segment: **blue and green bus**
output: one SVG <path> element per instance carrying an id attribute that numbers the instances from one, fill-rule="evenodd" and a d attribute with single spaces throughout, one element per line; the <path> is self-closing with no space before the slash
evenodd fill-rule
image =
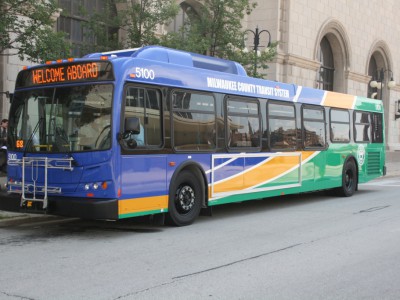
<path id="1" fill-rule="evenodd" d="M 235 62 L 157 46 L 148 46 L 143 48 L 90 54 L 82 58 L 51 61 L 41 65 L 25 68 L 18 75 L 9 114 L 7 195 L 0 199 L 0 209 L 18 210 L 84 218 L 115 220 L 145 215 L 164 216 L 169 223 L 179 226 L 191 224 L 201 212 L 210 213 L 212 206 L 227 203 L 320 190 L 330 190 L 342 196 L 350 196 L 358 189 L 358 184 L 385 175 L 384 109 L 381 101 L 372 99 L 249 77 L 242 66 Z"/>

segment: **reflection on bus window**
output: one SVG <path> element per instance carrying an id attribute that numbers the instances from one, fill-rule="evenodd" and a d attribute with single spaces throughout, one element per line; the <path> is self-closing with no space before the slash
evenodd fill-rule
<path id="1" fill-rule="evenodd" d="M 270 133 L 270 145 L 271 149 L 295 149 L 297 145 L 297 131 L 296 127 L 294 105 L 279 104 L 271 102 L 268 105 L 268 121 Z"/>
<path id="2" fill-rule="evenodd" d="M 331 109 L 330 114 L 330 118 L 331 122 L 330 123 L 331 141 L 334 142 L 349 142 L 350 140 L 350 119 L 349 112 L 346 110 L 335 109 Z"/>
<path id="3" fill-rule="evenodd" d="M 383 115 L 379 113 L 373 113 L 372 116 L 373 131 L 372 132 L 372 143 L 382 143 L 384 142 L 383 135 L 384 134 L 383 129 Z"/>
<path id="4" fill-rule="evenodd" d="M 325 116 L 323 108 L 317 107 L 303 107 L 303 113 L 302 111 L 303 119 L 303 138 L 304 148 L 324 148 L 326 144 L 325 120 Z"/>
<path id="5" fill-rule="evenodd" d="M 130 117 L 137 117 L 140 121 L 140 133 L 137 135 L 130 135 L 126 137 L 129 139 L 135 139 L 138 147 L 160 147 L 162 143 L 161 116 L 161 92 L 155 89 L 132 87 L 127 87 L 125 99 L 125 118 Z"/>
<path id="6" fill-rule="evenodd" d="M 10 115 L 11 145 L 11 149 L 29 152 L 62 152 L 109 149 L 111 145 L 111 115 L 112 93 L 113 89 L 112 85 L 106 84 L 102 85 L 88 85 L 68 87 L 37 89 L 27 92 L 16 92 L 11 108 L 15 113 Z"/>
<path id="7" fill-rule="evenodd" d="M 228 148 L 255 148 L 259 149 L 261 144 L 260 139 L 260 127 L 259 106 L 257 102 L 253 101 L 248 101 L 240 99 L 228 99 L 226 103 L 227 107 Z"/>
<path id="8" fill-rule="evenodd" d="M 371 140 L 371 127 L 372 129 L 371 122 L 372 124 L 371 114 L 367 112 L 356 112 L 358 111 L 354 112 L 354 138 L 355 142 L 370 142 Z"/>
<path id="9" fill-rule="evenodd" d="M 173 127 L 174 146 L 176 150 L 183 150 L 198 151 L 215 149 L 216 145 L 216 132 L 215 109 L 215 100 L 212 95 L 188 92 L 175 91 L 172 95 Z"/>

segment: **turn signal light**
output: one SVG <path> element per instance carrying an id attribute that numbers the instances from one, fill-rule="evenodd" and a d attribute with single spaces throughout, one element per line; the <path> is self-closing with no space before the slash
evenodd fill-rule
<path id="1" fill-rule="evenodd" d="M 101 186 L 103 190 L 107 189 L 108 185 L 107 182 L 103 182 L 101 185 Z"/>

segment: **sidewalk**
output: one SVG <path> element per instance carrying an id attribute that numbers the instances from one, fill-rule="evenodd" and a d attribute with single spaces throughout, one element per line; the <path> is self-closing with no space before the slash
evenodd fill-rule
<path id="1" fill-rule="evenodd" d="M 391 152 L 386 152 L 386 164 L 387 172 L 386 176 L 400 176 L 400 151 L 395 151 Z M 0 222 L 3 220 L 15 219 L 15 220 L 23 218 L 31 218 L 47 216 L 48 215 L 28 214 L 24 213 L 1 211 L 0 209 Z M 6 177 L 1 173 L 0 178 L 1 190 L 5 190 Z"/>
<path id="2" fill-rule="evenodd" d="M 386 162 L 387 172 L 386 176 L 400 176 L 400 151 L 390 151 L 386 152 Z"/>

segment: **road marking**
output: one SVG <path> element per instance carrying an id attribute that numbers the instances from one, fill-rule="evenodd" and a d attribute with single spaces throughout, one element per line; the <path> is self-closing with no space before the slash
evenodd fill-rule
<path id="1" fill-rule="evenodd" d="M 365 213 L 373 212 L 375 211 L 384 209 L 390 207 L 390 205 L 385 205 L 387 206 L 381 206 L 368 208 L 368 209 L 361 210 L 358 212 L 354 214 Z"/>

